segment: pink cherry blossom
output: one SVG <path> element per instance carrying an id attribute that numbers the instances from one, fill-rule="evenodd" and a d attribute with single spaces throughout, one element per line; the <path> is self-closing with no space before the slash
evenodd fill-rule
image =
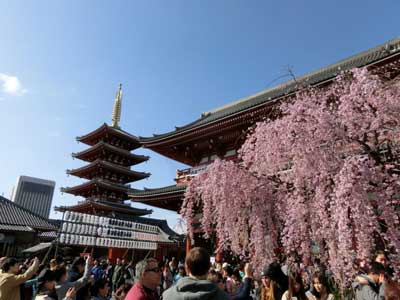
<path id="1" fill-rule="evenodd" d="M 400 270 L 400 221 L 399 217 L 400 197 L 399 123 L 400 119 L 400 81 L 396 78 L 389 80 L 363 68 L 341 74 L 335 81 L 327 86 L 305 88 L 298 91 L 297 95 L 280 105 L 278 116 L 256 124 L 240 150 L 238 162 L 217 160 L 191 182 L 187 190 L 181 212 L 188 225 L 189 234 L 193 234 L 193 226 L 198 220 L 205 235 L 215 231 L 221 247 L 228 247 L 236 254 L 249 256 L 259 268 L 274 259 L 276 249 L 281 245 L 286 253 L 296 252 L 303 257 L 311 255 L 311 242 L 318 244 L 323 260 L 327 262 L 341 287 L 347 286 L 355 274 L 354 263 L 356 258 L 367 259 L 377 247 L 383 247 L 390 252 L 391 262 L 397 275 Z M 196 213 L 200 213 L 200 218 L 196 219 Z"/>

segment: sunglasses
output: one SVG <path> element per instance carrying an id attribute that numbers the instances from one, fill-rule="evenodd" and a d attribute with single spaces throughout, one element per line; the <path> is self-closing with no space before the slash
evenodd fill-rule
<path id="1" fill-rule="evenodd" d="M 157 267 L 158 268 L 154 268 L 145 270 L 145 272 L 151 272 L 160 273 L 161 271 L 161 269 Z"/>

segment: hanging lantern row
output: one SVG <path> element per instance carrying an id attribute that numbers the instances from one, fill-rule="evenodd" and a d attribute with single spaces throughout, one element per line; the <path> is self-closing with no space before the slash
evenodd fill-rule
<path id="1" fill-rule="evenodd" d="M 122 248 L 138 249 L 155 250 L 157 249 L 157 243 L 153 242 L 141 241 L 137 241 L 123 240 L 104 238 L 97 238 L 96 245 L 99 246 L 109 247 Z"/>
<path id="2" fill-rule="evenodd" d="M 160 241 L 159 235 L 155 234 L 140 232 L 129 231 L 109 228 L 103 227 L 98 227 L 90 225 L 73 223 L 63 223 L 61 231 L 65 233 L 78 234 L 93 235 L 91 236 L 97 235 L 100 237 L 115 237 L 131 239 L 139 240 L 152 241 Z"/>
<path id="3" fill-rule="evenodd" d="M 60 236 L 59 240 L 61 244 L 66 244 L 85 245 L 95 245 L 96 241 L 96 237 L 83 236 L 79 235 L 65 234 L 63 232 Z"/>
<path id="4" fill-rule="evenodd" d="M 69 233 L 81 234 L 90 235 L 96 235 L 98 231 L 98 228 L 95 226 L 83 224 L 67 223 L 63 223 L 62 228 L 62 232 Z"/>
<path id="5" fill-rule="evenodd" d="M 120 248 L 142 249 L 151 250 L 157 250 L 157 243 L 153 242 L 136 241 L 122 240 L 118 239 L 102 238 L 83 236 L 71 234 L 66 234 L 62 233 L 59 240 L 61 244 L 67 244 L 89 246 L 94 246 Z"/>
<path id="6" fill-rule="evenodd" d="M 160 238 L 158 234 L 154 234 L 141 232 L 129 231 L 110 229 L 111 228 L 98 227 L 97 232 L 98 236 L 103 237 L 120 237 L 130 239 L 140 240 L 151 241 L 156 241 L 160 240 Z"/>
<path id="7" fill-rule="evenodd" d="M 67 211 L 64 216 L 64 220 L 69 222 L 82 223 L 105 226 L 117 227 L 136 230 L 159 233 L 159 229 L 157 226 L 138 223 L 127 221 L 120 220 L 104 217 L 102 217 L 75 212 Z"/>

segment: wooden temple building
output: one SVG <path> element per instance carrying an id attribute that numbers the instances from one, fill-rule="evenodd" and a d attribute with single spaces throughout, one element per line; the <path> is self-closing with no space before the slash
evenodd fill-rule
<path id="1" fill-rule="evenodd" d="M 111 126 L 105 123 L 95 130 L 83 136 L 77 137 L 77 141 L 85 144 L 90 147 L 78 153 L 73 153 L 72 157 L 88 163 L 77 169 L 67 170 L 67 174 L 79 177 L 88 180 L 77 186 L 62 188 L 62 192 L 83 197 L 85 200 L 71 206 L 64 206 L 56 207 L 57 211 L 63 212 L 63 222 L 60 226 L 58 241 L 63 245 L 72 245 L 81 252 L 93 251 L 95 257 L 106 256 L 112 259 L 118 257 L 131 257 L 136 260 L 145 256 L 148 251 L 154 251 L 153 255 L 160 260 L 170 254 L 176 256 L 182 243 L 181 238 L 170 228 L 165 220 L 153 219 L 145 216 L 151 214 L 152 210 L 135 208 L 123 202 L 129 199 L 129 195 L 133 190 L 128 184 L 148 177 L 149 173 L 133 171 L 130 167 L 146 161 L 150 158 L 130 152 L 142 146 L 138 138 L 122 130 L 119 126 L 121 110 L 122 92 L 120 85 L 115 101 L 112 122 Z"/>
<path id="2" fill-rule="evenodd" d="M 155 134 L 151 137 L 140 137 L 139 141 L 141 145 L 173 160 L 186 164 L 191 167 L 176 172 L 175 185 L 153 189 L 129 191 L 129 196 L 133 201 L 140 202 L 150 205 L 179 212 L 187 183 L 216 158 L 225 159 L 237 159 L 237 153 L 244 141 L 249 129 L 257 122 L 269 117 L 273 116 L 276 105 L 286 99 L 293 97 L 300 87 L 311 86 L 315 87 L 328 85 L 343 71 L 358 67 L 367 67 L 372 70 L 380 70 L 393 76 L 400 73 L 400 38 L 396 38 L 378 46 L 303 76 L 226 105 L 201 114 L 200 118 L 184 126 L 176 127 L 173 131 L 161 134 Z M 193 242 L 187 240 L 186 246 L 188 250 Z"/>

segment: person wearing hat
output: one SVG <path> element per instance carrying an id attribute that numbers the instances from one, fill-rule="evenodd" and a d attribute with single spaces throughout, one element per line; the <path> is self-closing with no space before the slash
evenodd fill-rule
<path id="1" fill-rule="evenodd" d="M 37 271 L 39 267 L 39 262 L 38 257 L 34 259 L 32 264 L 25 273 L 18 276 L 20 263 L 14 258 L 8 258 L 3 261 L 1 266 L 0 281 L 0 300 L 20 300 L 20 292 L 19 285 L 29 280 Z"/>
<path id="2" fill-rule="evenodd" d="M 51 270 L 46 268 L 41 271 L 37 279 L 38 281 L 38 292 L 35 298 L 35 300 L 59 300 L 55 289 L 56 281 L 56 277 L 55 272 Z M 75 290 L 76 289 L 72 288 L 67 291 L 67 292 L 65 296 L 62 300 L 73 300 L 73 296 L 75 295 Z"/>
<path id="3" fill-rule="evenodd" d="M 279 264 L 275 262 L 271 264 L 261 272 L 261 285 L 256 294 L 256 300 L 280 300 L 283 294 L 288 286 L 288 280 L 285 274 L 283 273 Z"/>

